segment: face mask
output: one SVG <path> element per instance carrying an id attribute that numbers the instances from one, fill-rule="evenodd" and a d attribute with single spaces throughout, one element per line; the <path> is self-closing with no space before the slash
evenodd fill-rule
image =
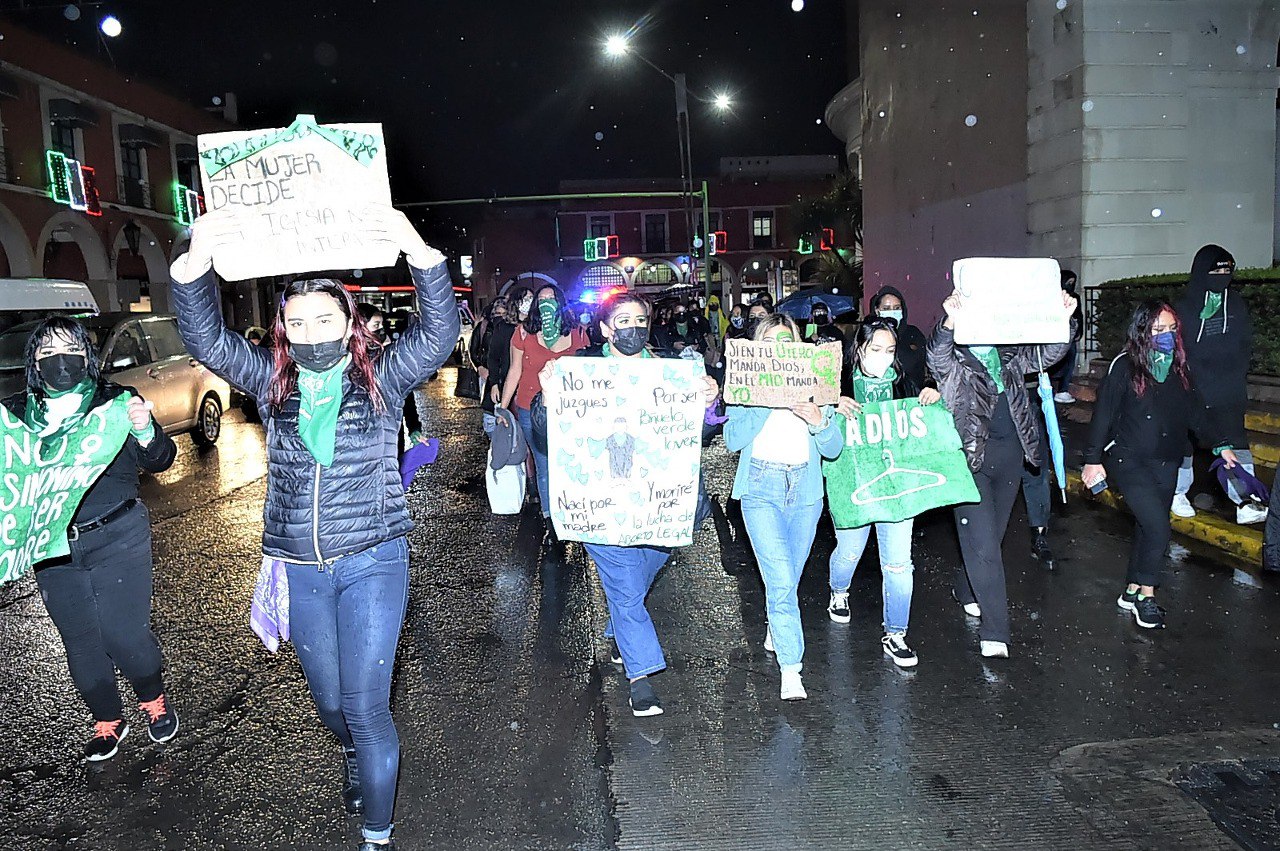
<path id="1" fill-rule="evenodd" d="M 687 314 L 684 312 L 673 314 L 673 321 L 677 324 L 687 324 Z"/>
<path id="2" fill-rule="evenodd" d="M 538 304 L 539 315 L 541 320 L 541 326 L 542 336 L 548 347 L 552 346 L 561 335 L 561 321 L 558 311 L 559 307 L 556 299 L 543 299 Z"/>
<path id="3" fill-rule="evenodd" d="M 735 317 L 731 317 L 729 321 L 735 329 L 742 329 L 746 323 L 744 318 L 740 316 Z"/>
<path id="4" fill-rule="evenodd" d="M 583 312 L 585 313 L 580 314 L 580 320 L 581 324 L 585 326 L 589 324 L 591 320 L 591 314 Z"/>
<path id="5" fill-rule="evenodd" d="M 824 326 L 830 322 L 830 318 L 828 314 L 822 313 L 816 313 L 812 315 L 812 323 L 819 326 Z"/>
<path id="6" fill-rule="evenodd" d="M 40 376 L 46 387 L 57 392 L 68 391 L 84 380 L 87 374 L 87 362 L 84 355 L 76 354 L 53 354 L 37 360 Z"/>
<path id="7" fill-rule="evenodd" d="M 624 328 L 614 329 L 611 343 L 612 347 L 624 355 L 633 356 L 639 353 L 646 345 L 649 335 L 649 328 L 640 326 L 633 326 Z"/>
<path id="8" fill-rule="evenodd" d="M 521 316 L 527 316 L 532 306 L 533 298 L 531 295 L 527 295 L 518 303 L 518 309 Z"/>
<path id="9" fill-rule="evenodd" d="M 301 367 L 313 372 L 325 372 L 337 364 L 347 353 L 347 344 L 345 340 L 340 339 L 315 344 L 301 343 L 293 343 L 289 345 L 290 356 Z"/>
<path id="10" fill-rule="evenodd" d="M 1153 335 L 1152 342 L 1156 351 L 1166 354 L 1174 352 L 1175 346 L 1175 333 L 1169 331 L 1158 333 Z"/>
<path id="11" fill-rule="evenodd" d="M 1216 293 L 1225 291 L 1231 282 L 1232 275 L 1229 273 L 1212 273 L 1207 276 L 1208 280 L 1207 289 Z"/>
<path id="12" fill-rule="evenodd" d="M 708 308 L 709 311 L 714 313 L 719 311 L 719 306 L 715 304 L 711 304 Z"/>
<path id="13" fill-rule="evenodd" d="M 878 315 L 883 318 L 892 319 L 898 323 L 901 323 L 903 319 L 903 312 L 900 308 L 896 310 L 879 310 Z"/>
<path id="14" fill-rule="evenodd" d="M 384 327 L 373 332 L 373 336 L 379 341 L 384 342 L 387 340 L 388 334 L 387 329 Z"/>
<path id="15" fill-rule="evenodd" d="M 868 351 L 863 354 L 860 360 L 860 368 L 864 375 L 877 378 L 882 377 L 892 365 L 894 356 L 884 352 L 872 352 Z"/>

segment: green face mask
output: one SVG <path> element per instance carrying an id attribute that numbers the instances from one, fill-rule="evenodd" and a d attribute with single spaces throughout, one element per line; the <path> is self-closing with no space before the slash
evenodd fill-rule
<path id="1" fill-rule="evenodd" d="M 543 299 L 538 302 L 538 309 L 541 322 L 541 331 L 542 337 L 548 348 L 551 348 L 561 335 L 561 319 L 559 313 L 559 306 L 555 299 Z"/>

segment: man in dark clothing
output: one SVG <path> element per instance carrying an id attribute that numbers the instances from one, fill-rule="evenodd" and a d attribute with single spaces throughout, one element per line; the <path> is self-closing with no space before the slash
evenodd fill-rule
<path id="1" fill-rule="evenodd" d="M 668 325 L 654 329 L 654 341 L 659 348 L 679 354 L 687 348 L 692 348 L 701 353 L 706 353 L 708 343 L 705 322 L 699 323 L 700 317 L 684 303 L 677 303 L 673 310 L 671 319 Z"/>
<path id="2" fill-rule="evenodd" d="M 846 350 L 849 342 L 839 327 L 833 323 L 830 308 L 824 302 L 818 301 L 812 305 L 810 316 L 810 325 L 813 329 L 808 338 L 809 342 L 820 344 L 832 342 L 839 342 L 842 346 L 842 351 Z"/>
<path id="3" fill-rule="evenodd" d="M 936 387 L 935 383 L 926 376 L 926 339 L 922 332 L 915 326 L 908 324 L 908 314 L 904 296 L 896 287 L 884 286 L 872 298 L 870 304 L 870 315 L 894 319 L 897 323 L 898 344 L 896 354 L 904 372 L 917 387 Z"/>
<path id="4" fill-rule="evenodd" d="M 1248 399 L 1247 377 L 1252 353 L 1252 324 L 1245 299 L 1231 289 L 1235 263 L 1233 256 L 1221 246 L 1211 244 L 1203 247 L 1195 255 L 1187 287 L 1175 305 L 1192 376 L 1208 407 L 1227 430 L 1226 436 L 1242 465 L 1251 475 L 1255 472 L 1244 423 Z M 1194 475 L 1190 453 L 1182 461 L 1171 511 L 1178 516 L 1195 516 L 1187 497 Z M 1246 501 L 1230 482 L 1227 494 L 1237 506 L 1236 520 L 1242 524 L 1262 523 L 1266 518 L 1266 510 Z"/>

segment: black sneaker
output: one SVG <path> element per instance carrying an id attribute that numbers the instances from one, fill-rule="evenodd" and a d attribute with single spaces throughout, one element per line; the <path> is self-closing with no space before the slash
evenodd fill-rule
<path id="1" fill-rule="evenodd" d="M 906 643 L 904 633 L 887 633 L 882 639 L 883 652 L 899 667 L 904 668 L 915 667 L 918 663 L 918 656 Z"/>
<path id="2" fill-rule="evenodd" d="M 161 694 L 154 700 L 140 703 L 138 708 L 148 715 L 148 735 L 153 742 L 162 743 L 171 740 L 178 731 L 179 721 L 177 713 L 167 703 L 165 695 Z"/>
<path id="3" fill-rule="evenodd" d="M 117 753 L 119 742 L 129 734 L 129 724 L 122 719 L 108 722 L 99 721 L 94 724 L 94 735 L 85 746 L 84 751 L 87 760 L 95 762 L 109 759 Z"/>
<path id="4" fill-rule="evenodd" d="M 1126 588 L 1117 600 L 1117 605 L 1122 609 L 1131 612 L 1135 609 L 1138 597 L 1138 590 L 1130 591 Z"/>
<path id="5" fill-rule="evenodd" d="M 643 677 L 630 684 L 630 704 L 633 714 L 638 717 L 653 716 L 663 714 L 663 709 L 653 688 L 647 677 Z"/>
<path id="6" fill-rule="evenodd" d="M 345 773 L 342 795 L 345 809 L 348 814 L 353 815 L 362 814 L 364 810 L 362 789 L 355 749 L 348 749 L 344 747 L 343 750 Z"/>
<path id="7" fill-rule="evenodd" d="M 1165 628 L 1165 610 L 1157 604 L 1154 597 L 1137 598 L 1133 611 L 1137 625 L 1143 628 L 1150 629 Z"/>
<path id="8" fill-rule="evenodd" d="M 610 650 L 609 652 L 611 664 L 619 665 L 623 664 L 623 659 L 615 637 L 610 639 L 610 640 Z"/>
<path id="9" fill-rule="evenodd" d="M 1041 562 L 1046 569 L 1053 570 L 1055 566 L 1055 562 L 1053 552 L 1048 542 L 1045 530 L 1041 528 L 1034 531 L 1031 553 L 1033 557 Z"/>

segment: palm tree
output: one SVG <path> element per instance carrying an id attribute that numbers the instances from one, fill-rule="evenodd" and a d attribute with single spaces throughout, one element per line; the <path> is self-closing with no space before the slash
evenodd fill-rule
<path id="1" fill-rule="evenodd" d="M 818 257 L 820 263 L 817 278 L 824 285 L 852 295 L 860 302 L 863 292 L 862 269 L 862 205 L 860 184 L 852 171 L 844 171 L 836 176 L 827 192 L 817 197 L 804 199 L 793 206 L 792 217 L 801 238 L 812 244 L 820 244 L 819 235 L 824 228 L 834 228 L 838 238 L 846 232 L 851 238 L 852 245 L 821 252 Z"/>

